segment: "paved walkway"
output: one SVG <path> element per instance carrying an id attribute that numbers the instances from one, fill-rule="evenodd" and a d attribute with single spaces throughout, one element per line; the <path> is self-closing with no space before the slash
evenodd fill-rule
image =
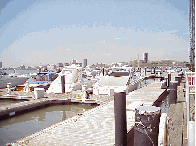
<path id="1" fill-rule="evenodd" d="M 110 101 L 109 103 L 101 105 L 91 110 L 84 113 L 80 116 L 77 116 L 54 125 L 44 129 L 26 137 L 15 142 L 15 144 L 28 145 L 85 145 L 114 145 L 115 141 L 114 109 L 114 101 Z M 145 103 L 151 104 L 152 105 L 157 98 L 166 90 L 160 89 L 161 83 L 159 82 L 154 82 L 154 83 L 130 93 L 126 96 L 127 106 L 136 100 L 140 100 Z M 127 130 L 131 129 L 134 124 L 134 114 L 127 116 Z"/>
<path id="2" fill-rule="evenodd" d="M 186 92 L 183 92 L 183 88 L 185 87 L 185 78 L 183 78 L 181 83 L 179 87 L 178 85 L 177 92 L 177 103 L 175 104 L 171 104 L 168 110 L 168 114 L 167 116 L 169 121 L 168 122 L 168 145 L 175 146 L 179 146 L 184 145 L 182 146 L 187 146 L 188 142 L 187 139 L 187 123 L 186 118 L 187 114 L 186 107 L 186 98 L 185 96 Z M 191 120 L 196 120 L 192 117 L 194 117 L 195 109 L 195 101 L 194 96 L 190 96 L 190 111 L 191 117 L 190 115 Z"/>

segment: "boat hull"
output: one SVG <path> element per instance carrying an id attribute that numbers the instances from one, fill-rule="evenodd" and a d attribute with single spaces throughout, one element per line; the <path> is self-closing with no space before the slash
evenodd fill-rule
<path id="1" fill-rule="evenodd" d="M 4 76 L 0 78 L 0 88 L 6 88 L 7 87 L 7 83 L 11 82 L 9 83 L 11 83 L 11 87 L 15 87 L 13 86 L 24 84 L 28 78 L 29 77 L 12 77 Z"/>

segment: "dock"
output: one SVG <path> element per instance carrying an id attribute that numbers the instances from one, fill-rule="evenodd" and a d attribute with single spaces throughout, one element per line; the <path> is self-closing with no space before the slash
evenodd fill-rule
<path id="1" fill-rule="evenodd" d="M 79 115 L 58 123 L 47 128 L 41 130 L 26 137 L 21 139 L 14 142 L 14 144 L 19 145 L 77 145 L 115 145 L 115 136 L 114 105 L 114 100 L 110 100 L 112 101 L 105 102 L 100 105 L 94 108 Z M 161 82 L 157 81 L 137 90 L 130 92 L 126 97 L 126 105 L 127 107 L 134 102 L 139 101 L 138 105 L 142 104 L 143 105 L 154 105 L 167 93 L 166 89 L 161 89 Z M 127 130 L 128 134 L 133 128 L 135 115 L 134 112 L 127 112 Z M 128 139 L 129 143 L 132 142 Z"/>

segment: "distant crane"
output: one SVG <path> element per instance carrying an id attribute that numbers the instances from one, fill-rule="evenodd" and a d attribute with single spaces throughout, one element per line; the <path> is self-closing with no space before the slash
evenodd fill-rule
<path id="1" fill-rule="evenodd" d="M 189 53 L 190 64 L 190 68 L 194 73 L 195 71 L 195 0 L 189 0 L 189 24 L 190 40 L 190 53 L 189 51 L 190 55 Z"/>

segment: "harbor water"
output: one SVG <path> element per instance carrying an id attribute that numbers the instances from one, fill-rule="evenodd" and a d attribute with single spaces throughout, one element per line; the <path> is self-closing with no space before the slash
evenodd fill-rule
<path id="1" fill-rule="evenodd" d="M 6 143 L 10 143 L 14 141 L 29 135 L 44 128 L 48 127 L 62 121 L 75 116 L 79 113 L 81 113 L 87 110 L 91 109 L 96 106 L 86 105 L 58 105 L 54 106 L 50 106 L 42 109 L 37 110 L 24 114 L 0 121 L 0 145 L 6 145 Z"/>
<path id="2" fill-rule="evenodd" d="M 17 70 L 17 68 L 15 71 L 17 72 L 15 73 L 24 74 L 37 73 L 39 71 L 37 70 Z M 4 70 L 7 74 L 13 74 L 14 72 L 14 70 Z"/>

